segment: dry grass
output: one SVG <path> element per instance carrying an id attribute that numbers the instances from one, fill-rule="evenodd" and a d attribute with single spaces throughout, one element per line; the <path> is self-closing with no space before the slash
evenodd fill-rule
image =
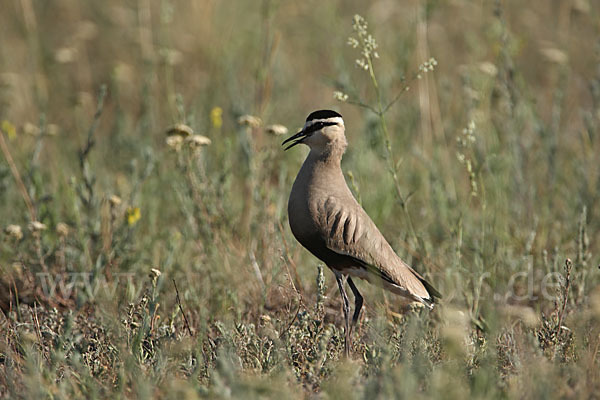
<path id="1" fill-rule="evenodd" d="M 108 1 L 98 2 L 15 0 L 3 8 L 0 67 L 0 222 L 0 398 L 223 397 L 585 398 L 599 396 L 600 296 L 598 268 L 600 169 L 600 66 L 597 3 L 585 0 L 566 2 L 404 2 L 252 2 Z M 360 282 L 366 305 L 355 335 L 352 360 L 344 360 L 341 306 L 333 276 L 294 240 L 287 226 L 286 201 L 304 151 L 282 153 L 275 123 L 294 131 L 314 108 L 337 108 L 345 116 L 350 146 L 342 164 L 352 189 L 399 254 L 439 288 L 445 300 L 432 312 L 404 307 L 398 298 Z M 358 51 L 347 45 L 355 11 L 365 16 L 379 47 L 367 72 L 355 66 Z M 439 61 L 434 71 L 411 80 L 431 55 Z M 175 133 L 195 132 L 193 139 L 167 137 L 165 131 Z M 348 93 L 346 104 L 334 100 L 333 91 Z"/>

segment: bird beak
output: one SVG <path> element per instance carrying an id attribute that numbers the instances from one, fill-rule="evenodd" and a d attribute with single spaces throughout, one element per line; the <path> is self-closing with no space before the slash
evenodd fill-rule
<path id="1" fill-rule="evenodd" d="M 284 151 L 289 149 L 293 147 L 298 144 L 302 143 L 303 141 L 307 136 L 306 131 L 305 133 L 304 129 L 287 139 L 282 143 L 282 146 L 291 141 L 293 141 L 290 145 L 285 148 Z"/>

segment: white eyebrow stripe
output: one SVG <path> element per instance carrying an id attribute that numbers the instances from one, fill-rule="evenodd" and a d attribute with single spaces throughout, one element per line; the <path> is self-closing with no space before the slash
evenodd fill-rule
<path id="1" fill-rule="evenodd" d="M 342 118 L 340 117 L 333 117 L 331 118 L 321 119 L 317 119 L 309 121 L 307 121 L 304 127 L 304 129 L 305 129 L 315 124 L 320 122 L 325 123 L 335 123 L 339 125 L 344 126 L 344 122 Z"/>

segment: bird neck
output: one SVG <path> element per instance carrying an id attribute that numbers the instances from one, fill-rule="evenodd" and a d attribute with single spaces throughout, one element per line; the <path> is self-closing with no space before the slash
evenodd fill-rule
<path id="1" fill-rule="evenodd" d="M 308 157 L 314 159 L 314 161 L 325 163 L 329 164 L 340 165 L 342 157 L 345 152 L 347 146 L 347 142 L 345 138 L 343 138 L 328 143 L 322 148 L 311 149 Z"/>

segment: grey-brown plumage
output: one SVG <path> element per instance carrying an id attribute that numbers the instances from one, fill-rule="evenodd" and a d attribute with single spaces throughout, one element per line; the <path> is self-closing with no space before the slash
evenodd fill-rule
<path id="1" fill-rule="evenodd" d="M 287 140 L 283 144 L 293 141 L 286 150 L 300 143 L 307 144 L 311 149 L 299 172 L 293 185 L 288 204 L 289 221 L 292 232 L 298 241 L 313 254 L 324 262 L 334 272 L 343 298 L 346 323 L 346 355 L 349 351 L 350 331 L 356 322 L 362 307 L 362 297 L 351 279 L 352 276 L 361 278 L 411 300 L 423 303 L 429 308 L 433 307 L 434 297 L 442 297 L 425 279 L 400 259 L 364 210 L 354 198 L 345 181 L 340 164 L 342 156 L 347 146 L 341 114 L 328 110 L 321 110 L 310 114 L 302 131 Z M 346 279 L 355 297 L 355 309 L 351 326 L 349 322 L 349 303 L 344 288 Z"/>

